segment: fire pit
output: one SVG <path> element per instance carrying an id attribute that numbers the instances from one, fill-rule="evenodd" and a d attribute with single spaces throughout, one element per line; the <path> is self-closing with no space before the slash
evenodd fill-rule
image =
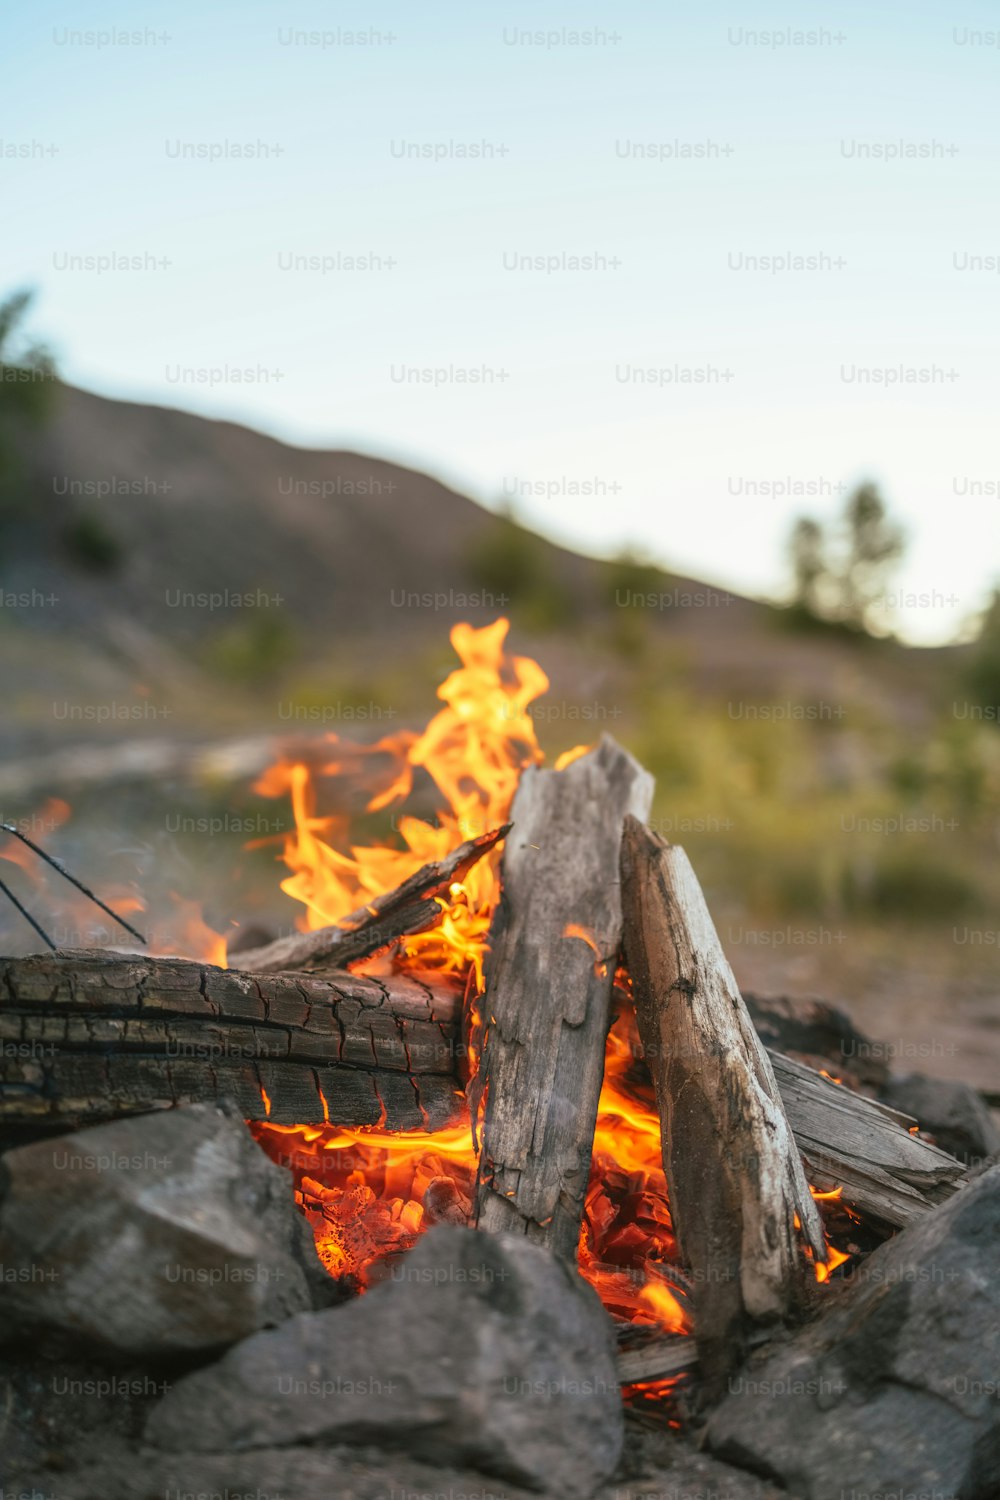
<path id="1" fill-rule="evenodd" d="M 906 1263 L 907 1236 L 925 1235 L 932 1259 L 951 1255 L 948 1225 L 985 1223 L 1000 1197 L 998 1182 L 938 1148 L 912 1117 L 875 1097 L 885 1080 L 851 1067 L 850 1022 L 821 1003 L 803 1009 L 741 996 L 687 856 L 647 828 L 653 781 L 613 739 L 575 748 L 546 770 L 529 707 L 548 685 L 535 662 L 505 654 L 506 621 L 452 632 L 461 664 L 438 689 L 444 706 L 425 728 L 362 747 L 335 743 L 321 773 L 283 759 L 258 781 L 261 795 L 290 798 L 296 827 L 283 841 L 284 891 L 303 905 L 301 932 L 229 951 L 226 965 L 124 952 L 65 952 L 2 962 L 0 1121 L 10 1151 L 0 1212 L 5 1297 L 16 1328 L 44 1330 L 43 1360 L 68 1359 L 64 1335 L 106 1358 L 167 1362 L 169 1389 L 138 1405 L 111 1458 L 84 1445 L 65 1494 L 114 1493 L 139 1447 L 162 1485 L 264 1475 L 277 1493 L 382 1494 L 403 1454 L 415 1477 L 457 1496 L 462 1472 L 489 1476 L 495 1493 L 595 1493 L 616 1474 L 626 1486 L 652 1467 L 749 1497 L 773 1480 L 817 1499 L 833 1494 L 820 1439 L 811 1470 L 798 1453 L 754 1446 L 754 1418 L 736 1410 L 745 1370 L 792 1337 L 835 1362 L 841 1346 L 818 1335 L 852 1297 L 866 1320 L 869 1267 Z M 287 1191 L 312 1231 L 315 1255 L 270 1207 L 290 1296 L 232 1298 L 199 1343 L 197 1302 L 182 1306 L 186 1341 L 169 1338 L 169 1319 L 137 1314 L 142 1334 L 108 1333 L 113 1311 L 91 1318 L 71 1285 L 80 1264 L 133 1232 L 164 1268 L 167 1242 L 211 1295 L 249 1235 L 258 1269 L 273 1256 L 237 1211 L 213 1228 L 213 1191 L 230 1200 L 241 1177 L 264 1173 L 255 1203 L 282 1196 L 280 1167 L 292 1173 Z M 1000 1425 L 995 1408 L 954 1399 L 955 1429 L 935 1477 L 967 1500 L 1000 1493 Z M 397 844 L 359 846 L 343 819 L 318 812 L 325 777 L 350 778 L 369 815 L 382 815 L 431 785 L 440 801 L 433 821 L 396 811 Z M 90 1137 L 113 1159 L 68 1196 L 93 1231 L 71 1255 L 52 1248 L 77 1230 L 59 1206 L 54 1151 L 86 1156 Z M 187 1167 L 113 1164 L 155 1141 L 158 1120 L 196 1119 L 175 1144 Z M 894 1439 L 870 1445 L 868 1482 L 933 1473 Z M 703 1432 L 754 1478 L 681 1448 Z M 159 1263 L 152 1284 L 121 1271 L 138 1303 L 164 1291 Z M 383 1361 L 389 1390 L 361 1389 L 367 1358 Z M 874 1385 L 894 1392 L 906 1384 L 889 1359 Z M 980 1273 L 974 1260 L 957 1268 L 952 1294 Z M 632 1434 L 622 1457 L 622 1399 Z M 894 1338 L 909 1314 L 896 1297 Z M 197 1458 L 165 1460 L 188 1441 Z M 477 1321 L 458 1346 L 453 1324 Z"/>

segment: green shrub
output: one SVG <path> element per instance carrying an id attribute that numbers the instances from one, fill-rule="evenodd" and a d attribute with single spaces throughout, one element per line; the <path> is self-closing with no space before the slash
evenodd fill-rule
<path id="1" fill-rule="evenodd" d="M 273 612 L 262 611 L 253 614 L 221 632 L 208 642 L 203 653 L 206 665 L 224 677 L 250 684 L 271 678 L 287 666 L 295 655 L 296 641 L 294 629 L 287 620 Z"/>
<path id="2" fill-rule="evenodd" d="M 63 529 L 63 542 L 72 560 L 79 566 L 88 570 L 100 573 L 112 572 L 120 566 L 124 558 L 124 547 L 102 518 L 91 512 L 80 512 L 66 523 Z"/>

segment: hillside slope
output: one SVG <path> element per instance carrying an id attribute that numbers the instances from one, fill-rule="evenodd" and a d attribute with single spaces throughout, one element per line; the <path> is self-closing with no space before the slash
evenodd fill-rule
<path id="1" fill-rule="evenodd" d="M 73 692 L 98 701 L 136 686 L 172 707 L 172 732 L 184 732 L 220 709 L 232 684 L 288 683 L 308 669 L 357 684 L 433 650 L 439 660 L 452 622 L 512 615 L 518 647 L 538 651 L 562 692 L 613 694 L 616 676 L 649 641 L 667 650 L 673 667 L 708 692 L 764 696 L 829 694 L 838 680 L 844 692 L 895 704 L 902 720 L 917 723 L 952 653 L 865 646 L 835 637 L 794 635 L 780 628 L 780 610 L 694 581 L 587 559 L 522 530 L 425 474 L 358 453 L 299 449 L 240 426 L 161 407 L 116 401 L 60 386 L 51 423 L 27 448 L 23 512 L 4 532 L 0 560 L 9 697 L 14 725 L 36 737 L 52 727 L 52 701 Z M 253 698 L 231 712 L 244 723 L 259 718 Z"/>

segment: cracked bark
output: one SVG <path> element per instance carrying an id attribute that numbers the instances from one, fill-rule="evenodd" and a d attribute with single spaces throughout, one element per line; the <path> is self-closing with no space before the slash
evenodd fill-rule
<path id="1" fill-rule="evenodd" d="M 455 1068 L 460 1032 L 460 994 L 450 986 L 431 989 L 404 976 L 378 980 L 345 972 L 326 976 L 259 976 L 188 961 L 87 950 L 0 960 L 0 1127 L 56 1127 L 64 1129 L 187 1102 L 231 1098 L 248 1118 L 283 1123 L 383 1124 L 388 1129 L 436 1129 L 459 1122 L 465 1112 Z"/>
<path id="2" fill-rule="evenodd" d="M 475 1222 L 488 1231 L 520 1233 L 574 1262 L 601 1088 L 613 979 L 622 932 L 618 861 L 623 820 L 628 811 L 646 817 L 651 802 L 653 779 L 607 735 L 597 748 L 559 772 L 530 768 L 522 777 L 511 811 L 513 830 L 507 837 L 502 865 L 502 897 L 491 936 L 483 1009 L 487 1030 L 480 1067 L 471 1095 L 475 1112 L 482 1106 L 482 1150 L 476 1187 Z M 568 935 L 573 927 L 587 936 Z"/>

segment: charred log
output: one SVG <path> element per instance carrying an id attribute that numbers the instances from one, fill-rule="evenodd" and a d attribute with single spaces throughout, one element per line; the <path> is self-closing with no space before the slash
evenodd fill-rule
<path id="1" fill-rule="evenodd" d="M 90 950 L 0 961 L 0 1126 L 58 1126 L 61 1130 L 192 1101 L 233 1100 L 247 1118 L 282 1123 L 321 1123 L 433 1130 L 458 1121 L 464 1107 L 456 1077 L 461 996 L 448 985 L 432 986 L 401 975 L 384 980 L 346 973 L 323 977 L 250 974 L 179 959 L 151 958 Z"/>
<path id="2" fill-rule="evenodd" d="M 443 860 L 429 863 L 394 890 L 375 897 L 371 902 L 346 916 L 337 925 L 284 937 L 264 946 L 236 953 L 242 969 L 257 974 L 334 971 L 382 950 L 400 938 L 425 931 L 441 920 L 442 908 L 438 899 L 507 834 L 509 824 L 461 844 Z"/>
<path id="3" fill-rule="evenodd" d="M 645 1382 L 665 1380 L 693 1372 L 699 1363 L 695 1339 L 689 1336 L 656 1334 L 649 1338 L 619 1347 L 617 1361 L 619 1383 L 626 1386 Z"/>
<path id="4" fill-rule="evenodd" d="M 824 1191 L 839 1186 L 843 1204 L 883 1229 L 900 1229 L 954 1193 L 967 1180 L 964 1163 L 914 1134 L 917 1124 L 911 1117 L 836 1083 L 799 1062 L 771 1050 L 770 1059 L 786 1113 L 812 1185 Z"/>
<path id="5" fill-rule="evenodd" d="M 863 1088 L 878 1091 L 885 1087 L 889 1074 L 886 1047 L 859 1032 L 845 1013 L 820 999 L 794 1001 L 785 997 L 764 998 L 744 992 L 743 997 L 757 1033 L 769 1050 L 792 1056 L 816 1069 L 824 1068 Z"/>

